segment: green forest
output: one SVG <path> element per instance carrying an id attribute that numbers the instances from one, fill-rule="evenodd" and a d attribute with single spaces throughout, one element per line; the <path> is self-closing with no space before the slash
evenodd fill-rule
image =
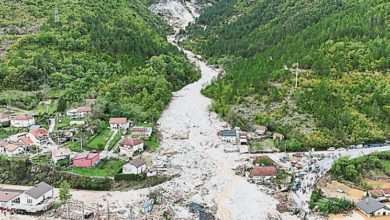
<path id="1" fill-rule="evenodd" d="M 147 2 L 142 0 L 83 0 L 31 0 L 17 1 L 5 0 L 0 2 L 0 34 L 0 46 L 3 51 L 0 55 L 0 104 L 27 110 L 34 109 L 43 98 L 55 98 L 59 104 L 57 111 L 62 112 L 71 107 L 77 107 L 87 98 L 98 98 L 99 111 L 95 115 L 106 121 L 108 117 L 129 117 L 136 121 L 156 121 L 170 100 L 171 92 L 179 89 L 185 85 L 198 79 L 200 74 L 193 64 L 186 60 L 185 55 L 167 42 L 165 36 L 172 31 L 161 19 L 149 12 Z"/>
<path id="2" fill-rule="evenodd" d="M 299 0 L 222 0 L 204 10 L 200 17 L 181 34 L 189 36 L 181 43 L 184 47 L 202 55 L 211 64 L 225 66 L 226 73 L 204 90 L 203 94 L 215 100 L 211 110 L 215 111 L 233 125 L 248 129 L 254 124 L 265 125 L 272 131 L 283 133 L 288 139 L 301 142 L 305 148 L 325 149 L 330 146 L 342 147 L 352 144 L 383 142 L 390 137 L 390 2 L 385 0 L 325 0 L 321 1 Z M 298 71 L 298 86 L 295 90 L 296 67 Z M 258 111 L 248 113 L 247 109 L 254 106 Z"/>

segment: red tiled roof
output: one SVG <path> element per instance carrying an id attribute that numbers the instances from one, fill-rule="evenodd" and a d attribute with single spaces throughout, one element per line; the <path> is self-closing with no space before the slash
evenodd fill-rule
<path id="1" fill-rule="evenodd" d="M 0 192 L 0 202 L 7 202 L 22 194 L 24 192 L 21 190 L 13 190 L 1 189 Z"/>
<path id="2" fill-rule="evenodd" d="M 55 156 L 67 156 L 71 154 L 72 153 L 69 148 L 60 148 L 52 150 L 52 155 Z"/>
<path id="3" fill-rule="evenodd" d="M 87 157 L 88 161 L 89 160 L 99 155 L 98 153 L 89 153 Z"/>
<path id="4" fill-rule="evenodd" d="M 39 139 L 40 141 L 45 134 L 48 138 L 49 136 L 49 132 L 44 128 L 39 128 L 37 129 L 31 130 L 30 133 L 38 139 Z"/>
<path id="5" fill-rule="evenodd" d="M 133 138 L 129 138 L 119 143 L 120 145 L 133 146 L 131 147 L 144 143 L 143 141 L 138 139 Z"/>
<path id="6" fill-rule="evenodd" d="M 33 143 L 31 139 L 29 137 L 25 137 L 20 140 L 25 144 L 32 144 Z"/>
<path id="7" fill-rule="evenodd" d="M 247 136 L 249 134 L 246 132 L 241 132 L 240 131 L 239 136 Z"/>
<path id="8" fill-rule="evenodd" d="M 20 145 L 14 144 L 9 144 L 5 146 L 6 150 L 10 152 L 12 152 L 18 148 L 20 147 Z"/>
<path id="9" fill-rule="evenodd" d="M 0 114 L 0 119 L 3 119 L 11 117 L 10 116 L 10 115 L 5 114 L 1 113 Z"/>
<path id="10" fill-rule="evenodd" d="M 8 143 L 5 141 L 0 141 L 0 147 L 3 147 L 7 145 Z"/>
<path id="11" fill-rule="evenodd" d="M 261 130 L 265 130 L 268 128 L 264 126 L 258 126 L 257 124 L 256 129 Z"/>
<path id="12" fill-rule="evenodd" d="M 33 117 L 24 115 L 19 115 L 14 117 L 10 120 L 28 120 L 33 119 Z"/>
<path id="13" fill-rule="evenodd" d="M 130 130 L 133 132 L 145 132 L 146 131 L 146 127 L 134 127 Z"/>
<path id="14" fill-rule="evenodd" d="M 96 99 L 87 99 L 84 101 L 89 102 L 96 102 Z"/>
<path id="15" fill-rule="evenodd" d="M 384 191 L 383 192 L 386 194 L 390 194 L 390 188 L 386 188 L 382 190 Z"/>
<path id="16" fill-rule="evenodd" d="M 282 134 L 278 133 L 275 132 L 273 135 L 275 137 L 284 137 Z"/>
<path id="17" fill-rule="evenodd" d="M 375 189 L 373 190 L 372 190 L 367 191 L 371 194 L 375 194 L 377 196 L 383 196 L 383 192 L 379 189 Z"/>
<path id="18" fill-rule="evenodd" d="M 267 166 L 269 167 L 257 167 L 253 168 L 250 174 L 251 177 L 256 176 L 276 176 L 277 172 L 276 173 L 276 168 L 272 166 Z"/>
<path id="19" fill-rule="evenodd" d="M 257 161 L 264 158 L 265 159 L 269 160 L 270 162 L 275 164 L 275 160 L 274 162 L 270 157 L 264 155 L 262 156 L 254 156 L 253 159 L 255 161 Z"/>
<path id="20" fill-rule="evenodd" d="M 91 110 L 91 108 L 89 107 L 78 107 L 77 110 L 77 112 L 90 112 Z"/>
<path id="21" fill-rule="evenodd" d="M 76 159 L 80 159 L 87 158 L 87 157 L 89 153 L 89 151 L 85 151 L 81 153 L 77 153 L 74 157 L 73 159 L 78 160 Z"/>
<path id="22" fill-rule="evenodd" d="M 127 122 L 127 118 L 110 118 L 109 123 L 112 124 L 123 124 Z"/>

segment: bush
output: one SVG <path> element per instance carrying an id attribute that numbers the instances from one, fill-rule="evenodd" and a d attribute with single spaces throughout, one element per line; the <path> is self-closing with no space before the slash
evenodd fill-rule
<path id="1" fill-rule="evenodd" d="M 144 174 L 139 175 L 141 174 L 117 174 L 114 176 L 114 180 L 116 181 L 127 180 L 137 180 L 137 181 L 141 180 L 145 180 L 146 178 L 146 173 L 142 173 Z"/>

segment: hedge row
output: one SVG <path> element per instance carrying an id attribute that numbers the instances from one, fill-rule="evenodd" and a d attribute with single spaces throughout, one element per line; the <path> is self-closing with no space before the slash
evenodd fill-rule
<path id="1" fill-rule="evenodd" d="M 115 181 L 126 180 L 145 180 L 146 178 L 146 173 L 142 173 L 144 174 L 139 175 L 141 174 L 118 174 L 114 175 L 114 179 Z"/>

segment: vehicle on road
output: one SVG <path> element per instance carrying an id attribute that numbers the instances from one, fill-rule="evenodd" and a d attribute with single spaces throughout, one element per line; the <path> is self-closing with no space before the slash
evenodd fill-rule
<path id="1" fill-rule="evenodd" d="M 338 151 L 345 151 L 346 149 L 341 147 L 336 150 Z"/>
<path id="2" fill-rule="evenodd" d="M 356 145 L 356 149 L 360 149 L 363 148 L 363 144 L 358 144 L 360 145 Z"/>
<path id="3" fill-rule="evenodd" d="M 299 152 L 295 153 L 293 153 L 292 156 L 297 157 L 303 158 L 302 157 L 304 156 Z"/>
<path id="4" fill-rule="evenodd" d="M 326 150 L 330 151 L 334 151 L 336 149 L 333 147 L 331 147 Z"/>
<path id="5" fill-rule="evenodd" d="M 298 163 L 295 161 L 291 161 L 291 165 L 294 166 Z"/>
<path id="6" fill-rule="evenodd" d="M 346 192 L 340 189 L 336 189 L 337 192 L 341 193 L 345 193 Z"/>

